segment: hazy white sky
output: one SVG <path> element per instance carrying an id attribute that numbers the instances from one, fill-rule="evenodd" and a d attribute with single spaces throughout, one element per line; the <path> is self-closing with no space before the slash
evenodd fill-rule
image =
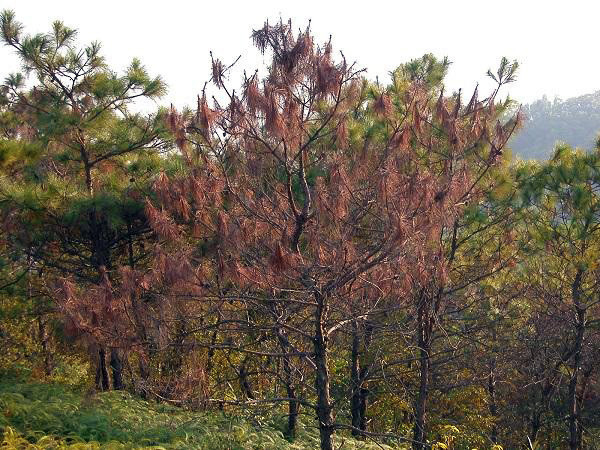
<path id="1" fill-rule="evenodd" d="M 596 0 L 485 0 L 341 1 L 335 0 L 255 1 L 111 0 L 0 0 L 0 9 L 13 9 L 28 32 L 46 32 L 53 20 L 58 19 L 79 30 L 80 43 L 98 40 L 103 43 L 103 52 L 112 68 L 120 70 L 134 57 L 139 57 L 152 74 L 161 74 L 169 86 L 169 94 L 162 103 L 174 102 L 178 107 L 193 103 L 205 80 L 209 78 L 210 50 L 227 63 L 242 55 L 239 65 L 251 72 L 264 61 L 251 46 L 250 33 L 265 21 L 292 18 L 295 27 L 305 27 L 309 18 L 318 41 L 325 41 L 331 33 L 335 50 L 343 50 L 347 58 L 368 69 L 369 76 L 382 78 L 400 63 L 430 52 L 440 56 L 447 56 L 453 61 L 447 83 L 451 89 L 463 88 L 469 92 L 479 80 L 484 82 L 486 69 L 496 67 L 502 55 L 521 63 L 518 82 L 509 88 L 511 96 L 522 102 L 528 102 L 545 95 L 565 98 L 600 90 L 600 70 L 599 37 L 600 1 Z M 0 47 L 0 79 L 19 68 L 19 64 L 8 47 Z"/>

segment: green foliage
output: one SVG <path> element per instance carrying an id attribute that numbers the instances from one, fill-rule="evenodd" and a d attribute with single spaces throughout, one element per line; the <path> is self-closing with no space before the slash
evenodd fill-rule
<path id="1" fill-rule="evenodd" d="M 403 83 L 414 82 L 422 82 L 429 88 L 439 87 L 446 76 L 451 63 L 445 56 L 441 61 L 432 54 L 426 54 L 420 58 L 414 59 L 398 67 L 392 74 L 393 85 L 397 88 Z"/>
<path id="2" fill-rule="evenodd" d="M 0 298 L 0 349 L 0 380 L 6 383 L 10 380 L 18 380 L 22 382 L 33 379 L 44 379 L 73 386 L 83 386 L 90 385 L 89 366 L 80 348 L 67 340 L 62 334 L 62 323 L 56 320 L 53 316 L 45 317 L 40 316 L 39 312 L 44 310 L 44 299 L 24 299 L 17 295 L 20 291 L 15 287 L 15 294 L 9 296 L 6 291 Z M 40 320 L 44 323 L 47 333 L 47 343 L 48 347 L 45 351 L 40 342 Z M 52 374 L 44 375 L 44 364 L 49 352 L 52 353 L 51 360 Z"/>
<path id="3" fill-rule="evenodd" d="M 507 58 L 503 57 L 501 60 L 500 65 L 495 74 L 490 70 L 487 71 L 487 75 L 497 83 L 499 84 L 504 83 L 508 83 L 512 82 L 516 80 L 516 74 L 519 66 L 517 61 L 509 62 Z"/>
<path id="4" fill-rule="evenodd" d="M 20 140 L 0 140 L 0 167 L 4 170 L 10 169 L 13 166 L 27 162 L 33 162 L 41 155 L 42 147 L 38 142 L 28 142 Z"/>
<path id="5" fill-rule="evenodd" d="M 103 448 L 241 449 L 312 449 L 317 447 L 319 440 L 318 433 L 314 427 L 300 427 L 297 439 L 292 443 L 288 442 L 273 421 L 214 413 L 189 412 L 173 406 L 151 403 L 136 398 L 125 392 L 110 392 L 98 394 L 88 394 L 57 384 L 10 384 L 0 383 L 0 425 L 4 430 L 4 448 L 21 448 L 26 442 L 35 444 L 38 449 L 55 448 L 59 445 L 69 448 Z M 345 449 L 374 449 L 389 448 L 339 435 L 335 443 Z"/>

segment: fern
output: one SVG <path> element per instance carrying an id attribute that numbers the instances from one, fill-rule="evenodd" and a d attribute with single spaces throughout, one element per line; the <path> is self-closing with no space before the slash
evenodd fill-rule
<path id="1" fill-rule="evenodd" d="M 221 413 L 207 412 L 190 412 L 169 405 L 149 403 L 124 392 L 109 392 L 87 396 L 82 390 L 58 384 L 5 383 L 0 385 L 0 432 L 3 449 L 170 449 L 250 449 L 273 450 L 283 449 L 298 450 L 319 448 L 319 438 L 317 428 L 300 425 L 297 439 L 292 442 L 287 441 L 274 420 L 265 417 L 258 421 L 264 425 L 259 427 L 240 416 L 230 417 Z M 336 447 L 347 449 L 372 449 L 391 448 L 357 440 L 341 434 L 336 441 Z"/>

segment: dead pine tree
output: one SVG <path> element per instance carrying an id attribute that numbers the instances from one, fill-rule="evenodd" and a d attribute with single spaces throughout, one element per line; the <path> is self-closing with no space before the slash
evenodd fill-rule
<path id="1" fill-rule="evenodd" d="M 337 419 L 330 368 L 334 337 L 345 328 L 380 314 L 378 298 L 348 307 L 348 298 L 360 298 L 365 289 L 376 290 L 380 298 L 413 295 L 415 279 L 427 290 L 433 278 L 445 276 L 439 245 L 429 239 L 443 226 L 450 226 L 466 205 L 476 197 L 478 182 L 499 158 L 513 125 L 496 123 L 495 94 L 481 102 L 475 94 L 469 104 L 463 106 L 459 96 L 444 97 L 442 81 L 448 63 L 429 56 L 400 67 L 388 87 L 369 83 L 342 55 L 336 62 L 330 42 L 316 46 L 308 28 L 295 34 L 290 25 L 282 22 L 253 31 L 253 39 L 260 51 L 273 57 L 264 77 L 257 72 L 244 78 L 240 89 L 229 87 L 228 66 L 213 58 L 212 80 L 222 100 L 210 100 L 204 88 L 195 114 L 183 115 L 172 109 L 169 123 L 189 168 L 184 176 L 169 178 L 163 174 L 156 186 L 158 201 L 147 206 L 154 229 L 165 237 L 164 250 L 187 255 L 188 284 L 196 302 L 218 309 L 223 339 L 210 347 L 274 358 L 302 367 L 301 373 L 310 373 L 311 387 L 302 376 L 293 382 L 313 392 L 300 400 L 287 388 L 289 397 L 265 398 L 261 401 L 288 401 L 290 417 L 296 414 L 298 403 L 314 409 L 319 425 L 322 449 L 331 449 L 334 430 L 353 427 Z M 424 395 L 416 403 L 415 447 L 426 445 Z M 249 330 L 275 339 L 242 340 Z M 430 310 L 423 310 L 421 325 L 429 328 L 433 322 Z M 428 333 L 423 328 L 422 354 L 427 355 Z M 422 377 L 427 380 L 427 357 L 421 357 Z M 202 337 L 196 345 L 207 345 Z M 295 371 L 284 369 L 291 377 Z"/>

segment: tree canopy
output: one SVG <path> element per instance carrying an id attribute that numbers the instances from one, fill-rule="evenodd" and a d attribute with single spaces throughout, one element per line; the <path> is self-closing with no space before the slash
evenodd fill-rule
<path id="1" fill-rule="evenodd" d="M 366 445 L 419 449 L 592 448 L 600 442 L 597 359 L 599 352 L 600 149 L 586 151 L 560 144 L 548 161 L 512 160 L 506 149 L 524 122 L 519 106 L 505 95 L 505 85 L 517 81 L 518 63 L 504 58 L 488 75 L 495 85 L 489 92 L 448 92 L 444 81 L 451 62 L 431 54 L 400 64 L 385 82 L 369 80 L 362 68 L 334 51 L 333 41 L 315 42 L 310 26 L 296 31 L 291 22 L 266 23 L 252 32 L 252 41 L 269 62 L 262 70 L 248 70 L 236 84 L 231 65 L 211 54 L 212 70 L 192 109 L 157 108 L 151 113 L 136 113 L 136 101 L 166 96 L 166 85 L 135 59 L 121 74 L 109 68 L 96 42 L 80 48 L 75 30 L 55 21 L 48 33 L 28 35 L 10 10 L 0 14 L 2 41 L 21 57 L 23 73 L 8 75 L 0 89 L 0 309 L 0 375 L 22 379 L 10 388 L 0 387 L 0 423 L 7 442 L 20 441 L 28 432 L 14 399 L 31 411 L 23 380 L 80 384 L 96 399 L 99 391 L 121 390 L 159 403 L 142 412 L 163 427 L 166 410 L 182 428 L 148 441 L 173 445 L 201 446 L 194 422 L 218 414 L 237 415 L 258 430 L 268 422 L 267 445 L 245 437 L 240 445 L 301 447 L 308 434 L 321 449 Z M 43 402 L 63 425 L 41 429 L 62 445 L 65 411 Z M 138 401 L 124 397 L 102 396 L 123 415 L 122 400 L 142 414 Z M 105 435 L 131 445 L 131 430 L 121 434 L 102 428 Z M 74 394 L 69 400 L 83 408 L 86 401 Z M 524 108 L 525 115 L 535 116 L 540 106 Z"/>

